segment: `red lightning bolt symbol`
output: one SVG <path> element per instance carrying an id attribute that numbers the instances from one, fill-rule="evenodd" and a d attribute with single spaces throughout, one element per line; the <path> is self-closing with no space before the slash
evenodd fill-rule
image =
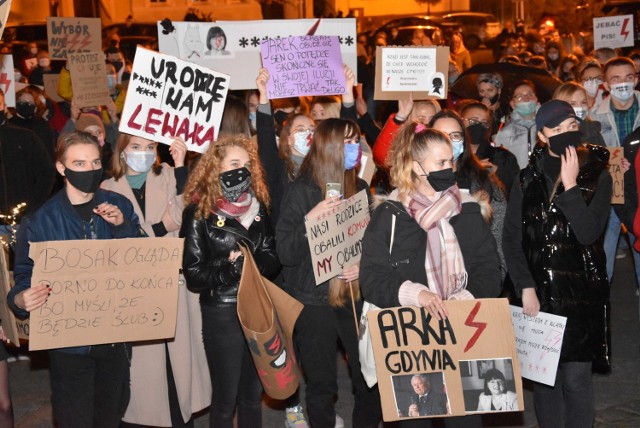
<path id="1" fill-rule="evenodd" d="M 623 25 L 621 31 L 621 36 L 622 34 L 625 38 L 625 41 L 630 32 L 626 29 L 626 28 L 629 22 L 629 18 L 626 18 L 623 23 Z"/>
<path id="2" fill-rule="evenodd" d="M 79 35 L 75 34 L 71 39 L 67 38 L 67 47 L 68 51 L 75 52 L 74 48 L 75 46 L 78 42 Z"/>
<path id="3" fill-rule="evenodd" d="M 486 329 L 487 323 L 481 322 L 475 322 L 474 320 L 481 306 L 481 302 L 479 300 L 469 314 L 464 324 L 468 326 L 473 327 L 477 329 L 465 347 L 464 351 L 465 353 L 473 347 L 485 329 Z"/>
<path id="4" fill-rule="evenodd" d="M 547 344 L 547 350 L 543 351 L 540 357 L 541 360 L 547 353 L 548 353 L 550 349 L 556 346 L 560 341 L 562 339 L 561 332 L 557 331 L 553 330 L 555 331 L 550 332 L 548 336 L 544 340 Z"/>
<path id="5" fill-rule="evenodd" d="M 8 77 L 7 73 L 1 73 L 0 76 L 0 85 L 4 85 L 4 89 L 3 90 L 5 94 L 8 93 L 12 80 L 8 79 Z"/>
<path id="6" fill-rule="evenodd" d="M 91 41 L 90 38 L 91 38 L 88 34 L 81 43 L 79 49 L 80 50 L 81 50 L 85 47 L 89 45 Z"/>
<path id="7" fill-rule="evenodd" d="M 618 157 L 620 150 L 614 150 L 613 153 L 613 157 L 610 159 L 612 160 L 616 159 Z"/>

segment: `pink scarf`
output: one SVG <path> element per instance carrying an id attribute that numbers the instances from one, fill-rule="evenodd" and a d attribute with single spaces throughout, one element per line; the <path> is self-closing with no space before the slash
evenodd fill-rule
<path id="1" fill-rule="evenodd" d="M 240 222 L 247 230 L 252 223 L 259 211 L 259 203 L 257 199 L 248 192 L 244 192 L 236 202 L 231 202 L 223 198 L 218 199 L 216 202 L 216 207 L 213 214 L 221 215 L 227 218 L 233 218 Z"/>
<path id="2" fill-rule="evenodd" d="M 425 263 L 428 286 L 431 291 L 438 294 L 443 300 L 452 300 L 470 299 L 474 298 L 466 289 L 468 277 L 459 244 L 453 228 L 449 223 L 449 219 L 461 212 L 461 196 L 457 185 L 435 195 L 437 199 L 433 201 L 426 196 L 417 192 L 410 194 L 403 204 L 407 211 L 427 234 L 427 245 Z"/>

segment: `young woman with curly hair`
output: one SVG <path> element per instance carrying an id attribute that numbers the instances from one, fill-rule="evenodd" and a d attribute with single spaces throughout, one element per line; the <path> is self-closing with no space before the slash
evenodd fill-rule
<path id="1" fill-rule="evenodd" d="M 218 428 L 233 427 L 234 412 L 237 406 L 239 428 L 259 428 L 261 424 L 261 400 L 262 388 L 237 316 L 237 294 L 244 258 L 241 254 L 239 244 L 244 245 L 251 252 L 262 275 L 272 280 L 281 268 L 275 250 L 275 243 L 267 212 L 270 200 L 256 146 L 244 134 L 223 138 L 213 143 L 199 161 L 191 175 L 185 190 L 185 200 L 188 205 L 184 211 L 180 234 L 185 240 L 183 260 L 183 270 L 189 290 L 200 293 L 203 339 L 213 388 L 212 403 L 210 410 L 210 426 Z"/>

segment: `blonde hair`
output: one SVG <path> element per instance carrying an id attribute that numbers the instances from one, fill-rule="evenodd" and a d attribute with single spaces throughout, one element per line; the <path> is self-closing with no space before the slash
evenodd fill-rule
<path id="1" fill-rule="evenodd" d="M 221 165 L 226 156 L 228 147 L 238 147 L 246 150 L 249 155 L 250 164 L 249 168 L 251 175 L 251 188 L 256 198 L 268 208 L 271 204 L 262 166 L 259 159 L 256 145 L 246 135 L 238 134 L 224 137 L 212 143 L 197 164 L 190 177 L 184 193 L 186 203 L 196 205 L 195 219 L 208 218 L 219 199 L 223 199 L 222 189 L 219 180 L 219 176 L 221 172 Z"/>
<path id="2" fill-rule="evenodd" d="M 581 84 L 574 82 L 567 82 L 559 86 L 555 90 L 552 98 L 565 101 L 570 103 L 571 98 L 576 92 L 581 91 L 583 92 L 586 99 L 587 95 L 585 88 Z"/>
<path id="3" fill-rule="evenodd" d="M 326 112 L 326 118 L 340 118 L 341 101 L 339 97 L 325 96 L 321 96 L 313 99 L 310 108 L 311 111 L 316 104 L 321 105 Z"/>
<path id="4" fill-rule="evenodd" d="M 416 183 L 420 178 L 413 170 L 413 162 L 423 160 L 432 145 L 437 144 L 445 144 L 451 147 L 450 141 L 446 134 L 440 131 L 425 127 L 424 125 L 416 122 L 409 122 L 400 128 L 398 132 L 394 138 L 387 158 L 387 162 L 390 168 L 390 180 L 392 185 L 397 188 L 401 200 L 403 200 L 410 194 L 416 190 Z"/>

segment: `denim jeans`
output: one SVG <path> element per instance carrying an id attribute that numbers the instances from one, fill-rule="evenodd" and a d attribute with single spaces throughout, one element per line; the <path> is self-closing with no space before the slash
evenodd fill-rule
<path id="1" fill-rule="evenodd" d="M 233 428 L 234 411 L 237 405 L 237 428 L 261 428 L 261 409 L 262 387 L 251 355 L 239 322 L 236 306 L 218 307 L 201 304 L 203 327 L 203 337 L 206 356 L 209 367 L 213 390 L 212 403 L 210 409 L 210 427 L 221 428 Z"/>
<path id="2" fill-rule="evenodd" d="M 534 383 L 534 403 L 536 414 L 540 428 L 589 428 L 593 426 L 595 410 L 592 376 L 592 362 L 568 362 L 559 364 L 555 385 L 551 387 L 540 383 Z"/>
<path id="3" fill-rule="evenodd" d="M 615 212 L 612 207 L 611 210 L 605 232 L 604 241 L 603 245 L 606 257 L 606 262 L 607 274 L 611 285 L 614 272 L 614 267 L 616 252 L 621 231 L 621 221 Z M 640 253 L 639 253 L 633 249 L 633 245 L 635 241 L 635 237 L 632 233 L 628 233 L 629 240 L 631 245 L 631 251 L 633 258 L 637 284 L 640 284 Z"/>
<path id="4" fill-rule="evenodd" d="M 50 372 L 52 392 L 52 406 L 54 418 L 59 427 L 118 428 L 129 402 L 130 388 L 129 356 L 124 343 L 91 346 L 89 355 L 68 353 L 61 351 L 50 351 Z"/>

